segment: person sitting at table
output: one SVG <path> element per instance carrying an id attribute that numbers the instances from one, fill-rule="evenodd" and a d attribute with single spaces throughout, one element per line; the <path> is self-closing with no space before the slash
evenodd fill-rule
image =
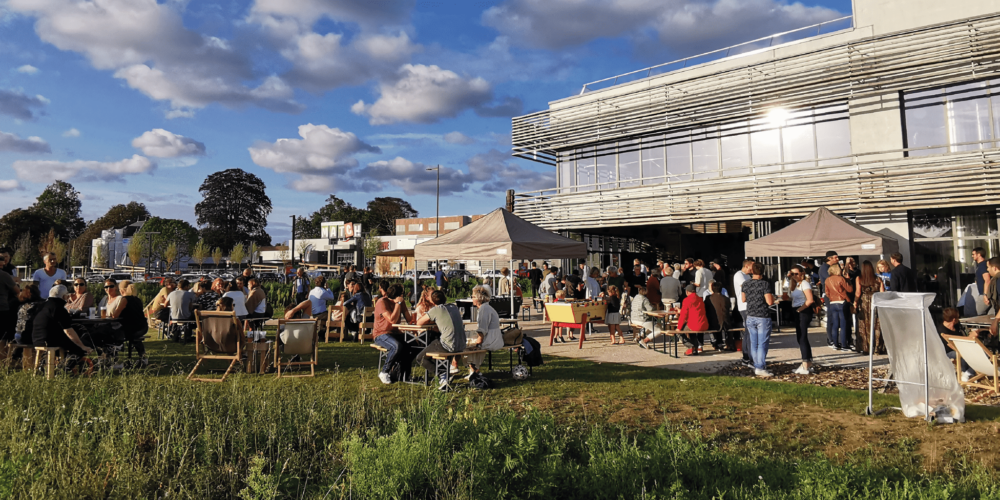
<path id="1" fill-rule="evenodd" d="M 706 315 L 708 322 L 708 328 L 713 331 L 713 336 L 712 345 L 718 350 L 724 350 L 726 346 L 726 340 L 723 336 L 723 333 L 730 328 L 731 306 L 730 300 L 722 294 L 723 290 L 721 283 L 713 279 L 709 285 L 711 294 L 704 298 Z"/>
<path id="2" fill-rule="evenodd" d="M 565 303 L 566 301 L 566 291 L 564 290 L 557 290 L 555 293 L 553 302 L 560 303 Z"/>
<path id="3" fill-rule="evenodd" d="M 328 311 L 327 301 L 332 301 L 336 299 L 335 294 L 326 287 L 326 278 L 321 275 L 314 278 L 314 286 L 308 293 L 307 300 L 310 304 L 310 308 L 309 312 L 312 318 L 318 319 L 317 327 L 322 331 L 326 331 L 327 316 L 327 309 Z"/>
<path id="4" fill-rule="evenodd" d="M 621 305 L 621 292 L 617 285 L 609 284 L 605 296 L 607 309 L 606 310 L 605 324 L 608 326 L 611 343 L 613 345 L 624 344 L 625 340 L 620 329 L 621 317 L 620 311 Z M 620 341 L 615 341 L 616 333 Z"/>
<path id="5" fill-rule="evenodd" d="M 125 340 L 131 344 L 138 354 L 140 366 L 144 368 L 149 365 L 143 340 L 148 330 L 148 324 L 145 318 L 142 301 L 135 294 L 134 286 L 130 283 L 125 288 L 126 294 L 119 293 L 121 287 L 116 285 L 113 279 L 105 280 L 105 289 L 108 295 L 107 314 L 108 318 L 119 319 L 120 326 Z M 186 282 L 182 280 L 182 289 Z"/>
<path id="6" fill-rule="evenodd" d="M 704 299 L 696 291 L 700 288 L 693 284 L 688 284 L 685 288 L 686 295 L 682 302 L 677 325 L 679 331 L 688 332 L 703 332 L 708 330 L 708 320 L 706 314 Z M 689 348 L 684 355 L 696 355 L 703 352 L 704 333 L 691 333 L 681 335 L 682 342 Z"/>
<path id="7" fill-rule="evenodd" d="M 239 285 L 234 282 L 229 282 L 225 284 L 223 297 L 228 298 L 233 301 L 233 310 L 238 320 L 242 322 L 247 318 L 248 312 L 245 306 L 246 298 Z"/>
<path id="8" fill-rule="evenodd" d="M 15 328 L 14 341 L 19 343 L 30 344 L 31 340 L 32 327 L 34 316 L 40 309 L 35 307 L 41 305 L 44 301 L 40 296 L 39 290 L 37 284 L 31 283 L 24 286 L 18 296 L 17 318 Z"/>
<path id="9" fill-rule="evenodd" d="M 357 333 L 360 323 L 364 322 L 365 308 L 371 307 L 373 303 L 371 295 L 361 286 L 360 281 L 354 279 L 350 279 L 345 282 L 345 288 L 353 295 L 344 303 L 345 309 L 344 328 L 346 333 Z"/>
<path id="10" fill-rule="evenodd" d="M 216 303 L 220 296 L 213 290 L 211 288 L 209 282 L 198 282 L 193 287 L 194 293 L 196 297 L 194 307 L 195 309 L 203 311 L 215 311 Z"/>
<path id="11" fill-rule="evenodd" d="M 228 297 L 220 297 L 217 301 L 215 306 L 215 310 L 221 312 L 227 312 L 234 311 L 234 302 L 232 298 Z"/>
<path id="12" fill-rule="evenodd" d="M 67 308 L 71 313 L 76 312 L 82 312 L 89 315 L 89 308 L 94 307 L 95 301 L 93 295 L 89 294 L 86 281 L 81 278 L 78 278 L 73 281 L 73 291 L 67 298 Z"/>
<path id="13" fill-rule="evenodd" d="M 66 357 L 66 369 L 71 369 L 79 360 L 93 349 L 83 343 L 80 337 L 73 328 L 71 316 L 65 307 L 65 298 L 69 295 L 66 287 L 62 285 L 56 285 L 48 293 L 48 299 L 41 305 L 32 322 L 31 341 L 34 347 L 49 347 L 62 348 Z"/>
<path id="14" fill-rule="evenodd" d="M 153 300 L 150 307 L 150 314 L 156 319 L 163 323 L 169 322 L 170 317 L 168 295 L 176 289 L 176 282 L 171 278 L 164 278 L 163 285 Z"/>
<path id="15" fill-rule="evenodd" d="M 432 287 L 424 286 L 420 295 L 419 301 L 415 306 L 415 310 L 418 316 L 426 314 L 428 310 L 434 307 L 434 305 L 430 298 L 432 293 L 434 290 Z"/>
<path id="16" fill-rule="evenodd" d="M 175 322 L 182 321 L 191 321 L 194 319 L 192 307 L 196 299 L 195 294 L 189 291 L 190 287 L 190 283 L 186 280 L 181 280 L 178 289 L 168 295 L 168 300 L 170 304 L 171 316 L 171 320 Z M 181 342 L 181 333 L 183 332 L 184 342 L 190 342 L 193 331 L 187 323 L 178 327 L 176 325 L 171 331 L 174 342 Z"/>
<path id="17" fill-rule="evenodd" d="M 399 324 L 403 318 L 409 323 L 413 320 L 406 306 L 402 288 L 398 285 L 390 285 L 387 280 L 381 280 L 378 284 L 380 298 L 375 303 L 375 317 L 373 333 L 374 339 L 374 344 L 386 349 L 386 361 L 378 375 L 380 382 L 390 385 L 393 381 L 390 375 L 392 369 L 398 367 L 400 373 L 404 379 L 409 377 L 410 368 L 412 361 L 409 345 L 405 342 L 405 337 L 394 324 Z"/>
<path id="18" fill-rule="evenodd" d="M 423 326 L 431 323 L 435 324 L 440 334 L 439 338 L 432 341 L 417 355 L 416 361 L 428 371 L 433 371 L 437 368 L 434 360 L 427 357 L 428 353 L 447 351 L 451 353 L 464 351 L 466 346 L 466 339 L 462 317 L 458 308 L 453 304 L 447 304 L 445 294 L 437 289 L 432 294 L 431 298 L 435 305 L 428 313 L 420 317 L 417 321 L 417 325 Z M 443 389 L 448 385 L 450 376 L 449 371 L 446 367 L 443 372 L 435 373 L 439 380 L 439 388 Z"/>
<path id="19" fill-rule="evenodd" d="M 504 343 L 500 325 L 500 319 L 498 313 L 490 304 L 490 295 L 483 287 L 477 286 L 472 289 L 472 301 L 474 306 L 478 307 L 478 319 L 475 338 L 467 339 L 466 345 L 470 348 L 481 350 L 493 351 L 503 348 Z M 481 353 L 465 356 L 464 358 L 469 367 L 469 374 L 467 378 L 471 378 L 472 374 L 478 371 L 478 369 L 487 354 Z"/>
<path id="20" fill-rule="evenodd" d="M 647 297 L 647 290 L 645 285 L 637 284 L 633 286 L 637 294 L 631 300 L 632 307 L 630 320 L 631 324 L 640 326 L 643 332 L 649 332 L 646 336 L 641 337 L 637 333 L 638 344 L 642 349 L 648 349 L 647 341 L 652 340 L 653 319 L 645 314 L 656 310 Z"/>
<path id="21" fill-rule="evenodd" d="M 128 295 L 127 291 L 131 286 L 134 294 L 134 287 L 132 287 L 133 283 L 131 280 L 123 280 L 118 283 L 118 289 L 120 295 Z"/>
<path id="22" fill-rule="evenodd" d="M 939 335 L 972 336 L 980 339 L 985 345 L 989 340 L 989 331 L 969 331 L 959 320 L 959 311 L 955 308 L 949 307 L 942 310 L 942 323 L 937 328 Z M 962 377 L 961 375 L 962 382 L 966 382 L 977 374 L 968 364 L 964 359 L 961 363 Z M 957 357 L 957 353 L 952 349 L 947 340 L 941 337 L 948 358 L 954 361 Z"/>
<path id="23" fill-rule="evenodd" d="M 267 318 L 266 298 L 266 294 L 262 287 L 259 285 L 258 278 L 251 276 L 247 283 L 249 287 L 250 291 L 245 303 L 246 309 L 248 312 L 247 319 L 258 319 Z"/>

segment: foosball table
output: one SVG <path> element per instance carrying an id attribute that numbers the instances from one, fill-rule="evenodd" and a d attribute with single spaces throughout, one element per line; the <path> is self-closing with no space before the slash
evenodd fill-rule
<path id="1" fill-rule="evenodd" d="M 608 305 L 602 301 L 575 301 L 573 302 L 550 302 L 545 304 L 546 319 L 551 322 L 550 329 L 550 346 L 554 344 L 555 333 L 563 328 L 580 329 L 579 348 L 582 348 L 586 333 L 587 326 L 591 324 L 602 324 L 605 318 Z"/>

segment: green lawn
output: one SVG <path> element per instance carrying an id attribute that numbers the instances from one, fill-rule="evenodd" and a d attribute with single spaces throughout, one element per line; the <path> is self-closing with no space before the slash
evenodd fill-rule
<path id="1" fill-rule="evenodd" d="M 193 363 L 193 346 L 155 340 L 147 343 L 152 365 L 147 371 L 50 380 L 20 372 L 0 375 L 6 391 L 0 413 L 0 498 L 625 498 L 949 498 L 996 497 L 997 410 L 970 406 L 967 424 L 935 427 L 894 414 L 874 418 L 861 415 L 868 399 L 864 392 L 548 357 L 529 380 L 516 382 L 504 373 L 489 374 L 499 385 L 492 391 L 461 390 L 448 394 L 409 384 L 382 385 L 375 376 L 376 351 L 353 342 L 322 344 L 317 378 L 276 380 L 274 376 L 237 374 L 223 384 L 195 383 L 183 379 Z M 897 404 L 896 397 L 879 396 L 877 405 Z"/>

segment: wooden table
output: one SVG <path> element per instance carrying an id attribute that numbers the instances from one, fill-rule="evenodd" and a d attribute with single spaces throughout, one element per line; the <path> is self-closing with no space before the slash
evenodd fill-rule
<path id="1" fill-rule="evenodd" d="M 656 340 L 655 331 L 657 323 L 664 322 L 663 329 L 667 330 L 672 317 L 674 320 L 674 324 L 676 324 L 676 318 L 679 317 L 679 310 L 673 309 L 668 311 L 651 311 L 646 313 L 647 316 L 653 318 L 653 328 L 651 333 L 653 337 L 653 350 L 656 351 Z M 677 358 L 679 357 L 679 352 L 678 339 L 677 335 L 670 335 L 673 339 L 674 353 L 670 356 Z M 664 338 L 664 353 L 669 355 L 669 352 L 666 338 Z"/>
<path id="2" fill-rule="evenodd" d="M 402 332 L 406 343 L 416 343 L 425 347 L 426 347 L 429 341 L 429 331 L 437 327 L 429 324 L 425 325 L 395 324 L 392 326 Z"/>
<path id="3" fill-rule="evenodd" d="M 961 320 L 961 323 L 966 326 L 970 326 L 978 328 L 989 328 L 994 317 L 989 315 L 984 315 L 980 316 L 977 316 Z"/>

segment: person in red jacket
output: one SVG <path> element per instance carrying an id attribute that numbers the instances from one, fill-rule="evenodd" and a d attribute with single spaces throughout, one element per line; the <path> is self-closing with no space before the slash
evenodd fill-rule
<path id="1" fill-rule="evenodd" d="M 688 332 L 703 332 L 708 331 L 709 327 L 704 301 L 697 294 L 695 285 L 689 284 L 685 289 L 687 294 L 683 301 L 678 320 L 678 330 Z M 703 351 L 704 333 L 690 333 L 682 336 L 683 341 L 689 348 L 684 355 L 696 355 Z"/>

